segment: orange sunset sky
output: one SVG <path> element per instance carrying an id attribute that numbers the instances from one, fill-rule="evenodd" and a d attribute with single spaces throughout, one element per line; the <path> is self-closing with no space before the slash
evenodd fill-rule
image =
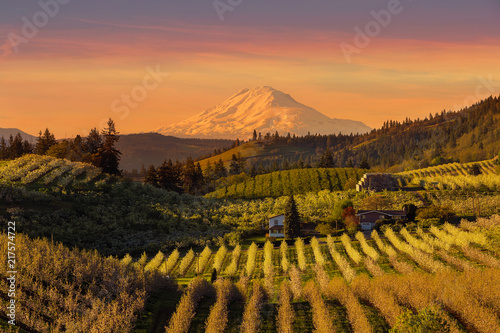
<path id="1" fill-rule="evenodd" d="M 346 1 L 258 1 L 242 0 L 234 7 L 226 0 L 217 10 L 212 1 L 173 2 L 169 1 L 106 1 L 105 5 L 96 1 L 42 0 L 48 10 L 33 1 L 21 0 L 1 3 L 0 26 L 0 128 L 15 127 L 34 135 L 47 126 L 59 138 L 86 134 L 91 127 L 101 127 L 102 119 L 113 118 L 122 133 L 148 132 L 185 119 L 221 102 L 241 89 L 268 85 L 289 94 L 297 100 L 331 117 L 359 120 L 372 127 L 379 127 L 387 119 L 421 118 L 444 109 L 455 110 L 493 94 L 500 95 L 500 1 L 401 1 L 397 7 L 393 1 L 358 1 L 353 4 Z M 148 74 L 148 67 L 170 73 L 125 113 L 111 106 L 142 83 Z M 391 7 L 393 12 L 369 41 L 369 45 L 362 47 L 348 62 L 340 47 L 341 42 L 355 47 L 356 26 L 364 32 L 367 25 L 374 29 L 375 13 L 388 12 Z M 36 34 L 26 28 L 26 22 L 39 25 Z M 23 30 L 33 34 L 25 39 Z"/>

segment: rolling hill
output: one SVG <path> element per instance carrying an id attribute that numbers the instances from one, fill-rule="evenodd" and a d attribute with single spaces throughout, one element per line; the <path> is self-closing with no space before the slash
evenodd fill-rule
<path id="1" fill-rule="evenodd" d="M 7 141 L 11 134 L 14 138 L 18 133 L 20 133 L 23 139 L 33 144 L 36 143 L 37 137 L 29 134 L 19 129 L 15 128 L 0 128 L 0 137 L 4 137 L 5 141 L 6 139 Z"/>
<path id="2" fill-rule="evenodd" d="M 436 166 L 426 168 L 403 172 L 399 173 L 400 175 L 412 178 L 415 177 L 438 176 L 466 176 L 471 174 L 473 166 L 478 165 L 480 174 L 489 175 L 493 175 L 498 174 L 496 170 L 498 166 L 496 163 L 496 160 L 485 160 L 485 161 L 465 163 L 454 163 L 444 164 Z"/>
<path id="3" fill-rule="evenodd" d="M 249 199 L 286 196 L 293 194 L 304 194 L 310 192 L 318 192 L 323 190 L 336 191 L 341 191 L 350 188 L 354 188 L 355 185 L 367 170 L 350 168 L 309 168 L 307 169 L 299 169 L 280 171 L 248 178 L 242 181 L 218 189 L 206 195 L 207 198 L 240 198 Z"/>
<path id="4" fill-rule="evenodd" d="M 201 139 L 185 139 L 162 135 L 155 133 L 145 133 L 141 134 L 137 134 L 121 135 L 116 147 L 122 152 L 122 158 L 120 162 L 120 168 L 130 171 L 134 169 L 140 170 L 143 164 L 146 169 L 150 164 L 159 165 L 166 159 L 178 160 L 183 161 L 188 157 L 196 158 L 213 153 L 214 149 L 222 149 L 230 146 L 233 142 L 229 140 Z"/>
<path id="5" fill-rule="evenodd" d="M 59 159 L 54 157 L 29 154 L 15 160 L 4 163 L 0 165 L 0 182 L 12 183 L 18 186 L 25 186 L 29 188 L 56 190 L 69 189 L 77 189 L 81 190 L 85 189 L 94 188 L 96 184 L 102 185 L 108 182 L 111 178 L 106 174 L 102 173 L 102 170 L 89 164 L 78 162 L 71 162 L 65 159 Z"/>

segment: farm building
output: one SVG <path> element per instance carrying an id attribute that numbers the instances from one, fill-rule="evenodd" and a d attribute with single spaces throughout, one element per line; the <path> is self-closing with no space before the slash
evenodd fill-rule
<path id="1" fill-rule="evenodd" d="M 359 210 L 356 214 L 360 222 L 361 230 L 371 230 L 375 227 L 375 223 L 377 220 L 384 219 L 400 220 L 406 217 L 406 212 L 402 211 L 388 210 Z"/>
<path id="2" fill-rule="evenodd" d="M 272 237 L 279 238 L 283 238 L 284 236 L 284 229 L 283 225 L 284 225 L 285 216 L 286 215 L 282 214 L 281 215 L 277 215 L 269 218 L 269 236 Z"/>

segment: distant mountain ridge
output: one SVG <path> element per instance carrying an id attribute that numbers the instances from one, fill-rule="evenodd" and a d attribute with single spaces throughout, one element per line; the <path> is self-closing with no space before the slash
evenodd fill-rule
<path id="1" fill-rule="evenodd" d="M 3 136 L 5 140 L 8 140 L 11 134 L 14 138 L 19 132 L 24 140 L 28 140 L 31 143 L 36 143 L 37 137 L 29 134 L 19 129 L 15 128 L 0 128 L 0 137 L 2 137 Z"/>
<path id="2" fill-rule="evenodd" d="M 301 136 L 310 134 L 336 134 L 341 133 L 346 134 L 367 133 L 372 129 L 359 121 L 331 118 L 312 108 L 298 102 L 289 95 L 268 86 L 251 89 L 244 89 L 235 94 L 224 102 L 201 113 L 176 124 L 157 129 L 156 132 L 166 135 L 187 138 L 217 138 L 234 140 L 238 138 L 246 140 L 250 138 L 255 130 L 263 135 L 267 133 L 294 134 Z"/>
<path id="3" fill-rule="evenodd" d="M 116 145 L 117 149 L 122 152 L 122 157 L 120 163 L 120 168 L 129 171 L 133 169 L 139 170 L 143 164 L 147 169 L 151 164 L 158 166 L 165 160 L 171 159 L 175 162 L 176 160 L 183 161 L 188 157 L 197 158 L 214 152 L 214 149 L 222 149 L 231 146 L 232 141 L 227 140 L 203 139 L 185 139 L 161 135 L 157 133 L 144 133 L 140 134 L 136 134 L 120 135 L 120 138 Z"/>
<path id="4" fill-rule="evenodd" d="M 279 138 L 272 137 L 266 140 L 252 141 L 218 155 L 202 160 L 201 165 L 213 164 L 222 158 L 228 168 L 233 154 L 240 154 L 250 163 L 257 166 L 261 165 L 272 171 L 288 168 L 301 161 L 312 166 L 317 165 L 327 148 L 331 151 L 336 167 L 359 166 L 363 159 L 367 159 L 368 164 L 378 171 L 401 172 L 405 170 L 421 169 L 431 166 L 454 162 L 466 163 L 494 159 L 500 164 L 499 150 L 500 144 L 500 96 L 492 96 L 467 108 L 457 111 L 443 111 L 421 119 L 412 120 L 408 118 L 402 122 L 392 120 L 385 122 L 383 126 L 366 134 L 350 136 L 346 135 L 311 136 L 288 138 L 281 133 Z"/>

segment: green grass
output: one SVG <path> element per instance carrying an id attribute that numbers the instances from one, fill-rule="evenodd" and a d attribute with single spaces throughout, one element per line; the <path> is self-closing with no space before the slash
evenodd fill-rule
<path id="1" fill-rule="evenodd" d="M 296 332 L 313 332 L 314 326 L 312 320 L 312 315 L 311 308 L 308 302 L 293 302 L 292 305 L 294 309 L 295 313 L 294 330 Z"/>
<path id="2" fill-rule="evenodd" d="M 191 327 L 190 325 L 189 333 L 201 333 L 205 332 L 205 324 L 208 317 L 210 313 L 210 308 L 215 302 L 215 298 L 204 297 L 196 309 L 196 315 L 192 322 Z"/>
<path id="3" fill-rule="evenodd" d="M 349 323 L 346 309 L 337 301 L 325 301 L 331 315 L 331 319 L 333 323 L 333 325 L 337 332 L 352 332 L 351 327 Z"/>
<path id="4" fill-rule="evenodd" d="M 369 322 L 372 328 L 373 328 L 373 332 L 388 332 L 390 328 L 390 325 L 386 322 L 384 318 L 376 308 L 369 304 L 363 301 L 360 301 Z"/>
<path id="5" fill-rule="evenodd" d="M 168 323 L 171 316 L 175 311 L 178 302 L 182 294 L 180 291 L 173 292 L 172 290 L 164 290 L 151 295 L 146 304 L 145 310 L 136 323 L 135 327 L 132 331 L 132 333 L 162 333 L 166 330 L 164 328 Z"/>
<path id="6" fill-rule="evenodd" d="M 277 305 L 273 303 L 268 303 L 264 304 L 261 310 L 261 328 L 260 332 L 265 333 L 272 333 L 277 332 L 276 322 L 277 310 Z"/>
<path id="7" fill-rule="evenodd" d="M 228 308 L 229 313 L 228 314 L 228 322 L 227 327 L 225 331 L 225 333 L 239 333 L 241 329 L 239 329 L 242 322 L 242 319 L 244 311 L 245 304 L 242 302 L 232 302 Z"/>

